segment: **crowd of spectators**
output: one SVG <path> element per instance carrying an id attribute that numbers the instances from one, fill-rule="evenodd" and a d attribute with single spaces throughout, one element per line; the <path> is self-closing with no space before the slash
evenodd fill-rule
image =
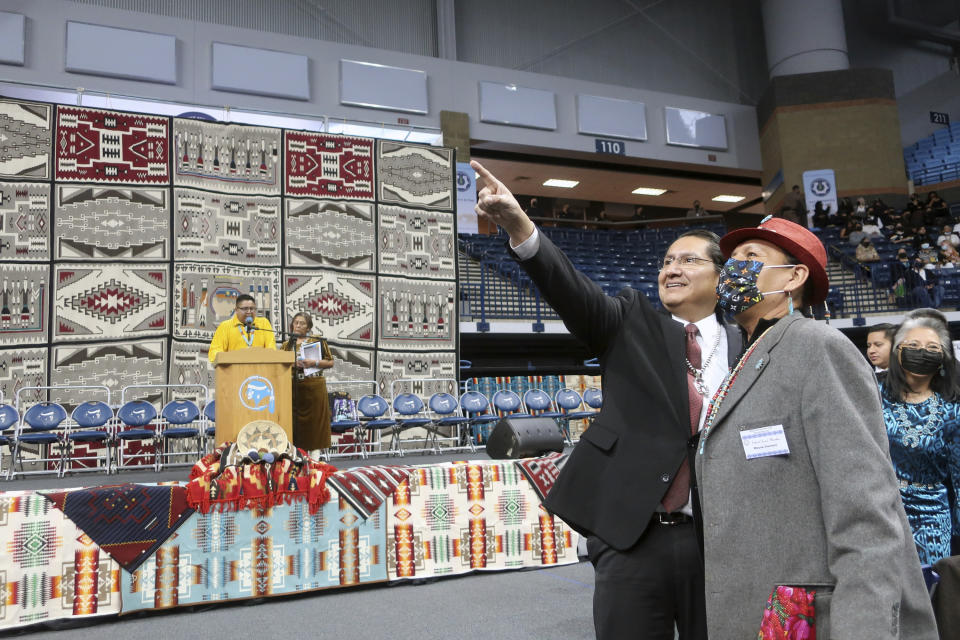
<path id="1" fill-rule="evenodd" d="M 869 203 L 862 197 L 854 201 L 846 197 L 840 201 L 836 213 L 821 206 L 816 207 L 810 220 L 814 228 L 840 227 L 839 240 L 855 248 L 854 258 L 866 266 L 884 263 L 890 264 L 891 297 L 901 306 L 938 308 L 943 304 L 944 290 L 939 281 L 944 273 L 960 274 L 960 217 L 952 217 L 945 201 L 935 192 L 930 192 L 924 200 L 914 193 L 903 209 L 898 210 L 877 199 Z"/>

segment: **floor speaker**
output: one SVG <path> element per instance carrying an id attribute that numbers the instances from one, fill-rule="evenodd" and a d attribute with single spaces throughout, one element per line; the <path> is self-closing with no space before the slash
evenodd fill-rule
<path id="1" fill-rule="evenodd" d="M 490 433 L 486 446 L 486 452 L 493 459 L 513 459 L 535 457 L 551 452 L 562 452 L 564 445 L 562 432 L 554 419 L 537 417 L 523 418 L 513 418 L 508 416 L 501 419 Z"/>

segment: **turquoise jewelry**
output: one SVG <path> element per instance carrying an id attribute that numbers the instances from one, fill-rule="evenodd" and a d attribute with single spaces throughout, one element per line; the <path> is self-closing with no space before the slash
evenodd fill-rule
<path id="1" fill-rule="evenodd" d="M 901 441 L 905 447 L 917 448 L 921 443 L 921 437 L 935 437 L 940 429 L 941 425 L 937 423 L 940 416 L 940 405 L 936 392 L 929 400 L 929 414 L 924 424 L 920 425 L 913 425 L 908 418 L 904 402 L 897 402 L 894 409 L 898 424 L 904 432 Z"/>

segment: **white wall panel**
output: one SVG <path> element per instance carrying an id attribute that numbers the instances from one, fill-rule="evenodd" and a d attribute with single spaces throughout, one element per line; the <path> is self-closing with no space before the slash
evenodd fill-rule
<path id="1" fill-rule="evenodd" d="M 212 46 L 212 88 L 223 91 L 306 100 L 310 99 L 309 60 L 307 56 L 250 47 L 243 47 L 215 41 Z"/>
<path id="2" fill-rule="evenodd" d="M 176 38 L 171 35 L 70 21 L 66 24 L 66 46 L 65 67 L 67 71 L 92 75 L 114 77 L 169 84 L 175 84 L 177 80 L 176 47 Z"/>
<path id="3" fill-rule="evenodd" d="M 0 63 L 6 64 L 23 65 L 25 61 L 25 16 L 21 14 L 0 11 Z"/>

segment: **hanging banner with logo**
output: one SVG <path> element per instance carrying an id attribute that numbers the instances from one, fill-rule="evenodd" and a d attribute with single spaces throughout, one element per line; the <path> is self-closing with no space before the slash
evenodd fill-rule
<path id="1" fill-rule="evenodd" d="M 823 210 L 836 213 L 838 204 L 835 172 L 831 169 L 804 171 L 802 175 L 803 188 L 808 216 L 812 216 L 817 202 L 822 202 Z"/>
<path id="2" fill-rule="evenodd" d="M 457 172 L 456 180 L 457 194 L 457 232 L 478 234 L 478 226 L 477 217 L 474 209 L 477 202 L 476 175 L 469 163 L 456 162 Z"/>

